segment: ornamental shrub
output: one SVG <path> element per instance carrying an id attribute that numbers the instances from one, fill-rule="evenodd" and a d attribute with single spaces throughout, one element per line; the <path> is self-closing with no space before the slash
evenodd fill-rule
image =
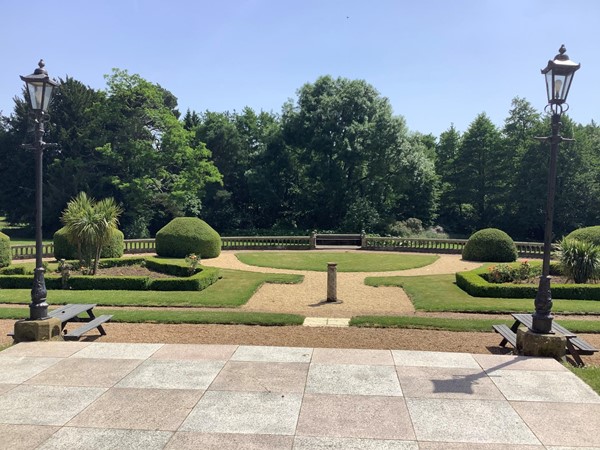
<path id="1" fill-rule="evenodd" d="M 12 258 L 10 239 L 7 235 L 0 232 L 0 268 L 10 265 Z"/>
<path id="2" fill-rule="evenodd" d="M 213 228 L 201 219 L 193 217 L 179 217 L 174 219 L 157 232 L 155 240 L 156 250 L 157 255 L 163 257 L 170 257 L 183 258 L 192 253 L 197 255 L 204 259 L 214 258 L 220 255 L 221 247 L 221 237 Z"/>
<path id="3" fill-rule="evenodd" d="M 67 232 L 65 226 L 54 233 L 54 257 L 58 260 L 62 259 L 69 260 L 73 260 L 78 258 L 76 246 L 69 241 L 67 237 Z M 119 258 L 123 256 L 125 247 L 124 242 L 124 236 L 122 232 L 116 228 L 111 231 L 111 236 L 107 243 L 102 247 L 101 258 Z"/>
<path id="4" fill-rule="evenodd" d="M 600 245 L 600 226 L 592 226 L 578 229 L 572 232 L 566 236 L 566 239 L 575 239 L 579 241 L 589 242 L 596 245 Z"/>
<path id="5" fill-rule="evenodd" d="M 469 261 L 494 262 L 512 262 L 516 260 L 518 255 L 515 243 L 510 236 L 501 230 L 493 228 L 478 230 L 470 237 L 463 249 L 462 258 Z"/>
<path id="6" fill-rule="evenodd" d="M 590 241 L 582 241 L 572 238 L 564 238 L 558 245 L 556 253 L 560 262 L 563 273 L 571 280 L 579 284 L 585 284 L 590 280 L 595 281 L 600 278 L 600 245 L 595 244 Z"/>

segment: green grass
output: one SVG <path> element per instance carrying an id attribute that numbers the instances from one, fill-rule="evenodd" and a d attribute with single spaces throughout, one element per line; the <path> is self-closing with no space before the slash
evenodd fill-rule
<path id="1" fill-rule="evenodd" d="M 197 292 L 189 291 L 176 292 L 148 291 L 82 291 L 48 290 L 48 303 L 53 304 L 80 303 L 94 303 L 100 306 L 141 306 L 164 307 L 172 306 L 183 307 L 237 307 L 246 303 L 249 299 L 263 283 L 299 283 L 304 278 L 300 275 L 257 273 L 223 269 L 219 271 L 223 278 L 202 291 Z M 0 293 L 0 303 L 19 304 L 28 304 L 30 300 L 30 289 L 2 289 Z"/>
<path id="2" fill-rule="evenodd" d="M 334 252 L 323 252 L 319 251 L 305 252 L 252 252 L 236 253 L 236 257 L 243 263 L 254 266 L 296 270 L 321 271 L 326 271 L 328 261 L 337 263 L 337 270 L 341 272 L 373 272 L 403 270 L 421 267 L 431 264 L 439 258 L 437 255 L 411 255 L 392 253 L 380 253 Z"/>
<path id="3" fill-rule="evenodd" d="M 589 385 L 594 391 L 600 395 L 600 366 L 588 366 L 581 368 L 577 368 L 570 365 L 566 363 L 566 367 L 568 368 L 576 375 Z"/>
<path id="4" fill-rule="evenodd" d="M 164 311 L 158 310 L 125 310 L 101 308 L 94 308 L 96 315 L 107 314 L 113 314 L 112 322 L 141 323 L 160 323 L 177 324 L 181 323 L 194 324 L 234 324 L 272 326 L 302 325 L 304 317 L 299 315 L 287 314 L 245 312 L 211 311 L 202 311 L 184 310 L 178 311 L 168 310 Z M 28 317 L 29 312 L 28 308 L 0 308 L 0 319 L 22 319 Z"/>
<path id="5" fill-rule="evenodd" d="M 470 332 L 492 332 L 492 325 L 503 324 L 510 326 L 514 323 L 514 320 L 500 319 L 470 319 L 472 318 L 459 319 L 428 317 L 400 316 L 355 316 L 351 320 L 349 325 L 359 327 L 389 328 L 429 329 L 436 330 Z M 567 328 L 574 333 L 600 333 L 600 323 L 596 321 L 570 320 L 560 320 L 560 324 Z"/>
<path id="6" fill-rule="evenodd" d="M 439 275 L 404 277 L 400 276 L 386 277 L 367 277 L 364 283 L 370 286 L 395 286 L 402 287 L 411 299 L 416 309 L 421 311 L 450 312 L 499 313 L 524 312 L 532 312 L 534 298 L 526 299 L 489 298 L 472 297 L 455 285 L 453 273 L 447 275 Z M 572 300 L 553 300 L 553 309 L 554 313 L 587 313 L 600 314 L 600 301 Z"/>

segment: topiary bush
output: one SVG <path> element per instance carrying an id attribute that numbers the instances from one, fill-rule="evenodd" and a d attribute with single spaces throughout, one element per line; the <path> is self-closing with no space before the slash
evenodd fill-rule
<path id="1" fill-rule="evenodd" d="M 492 262 L 512 262 L 516 260 L 518 255 L 515 243 L 510 236 L 501 230 L 493 228 L 487 228 L 475 232 L 469 239 L 463 249 L 462 258 L 469 261 Z"/>
<path id="2" fill-rule="evenodd" d="M 10 241 L 10 237 L 0 232 L 0 268 L 10 265 L 12 257 Z"/>
<path id="3" fill-rule="evenodd" d="M 69 260 L 77 259 L 78 258 L 76 246 L 70 243 L 67 237 L 66 227 L 64 227 L 55 232 L 53 240 L 54 242 L 54 257 L 58 260 L 62 259 Z M 123 256 L 125 247 L 124 242 L 124 235 L 120 230 L 114 229 L 111 234 L 111 238 L 103 247 L 101 253 L 101 258 L 119 258 Z"/>
<path id="4" fill-rule="evenodd" d="M 199 255 L 203 259 L 215 258 L 220 255 L 221 249 L 221 237 L 213 228 L 201 219 L 192 217 L 179 217 L 174 219 L 157 232 L 155 240 L 156 250 L 157 255 L 164 257 L 172 257 L 183 258 L 192 253 Z"/>
<path id="5" fill-rule="evenodd" d="M 600 245 L 600 226 L 592 226 L 578 229 L 572 232 L 566 236 L 566 239 L 587 242 L 597 245 Z"/>

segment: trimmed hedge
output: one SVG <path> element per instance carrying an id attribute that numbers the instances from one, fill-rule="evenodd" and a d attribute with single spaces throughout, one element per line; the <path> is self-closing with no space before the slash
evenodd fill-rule
<path id="1" fill-rule="evenodd" d="M 463 249 L 462 258 L 469 261 L 494 262 L 511 262 L 516 261 L 518 255 L 515 243 L 510 236 L 501 230 L 493 228 L 487 228 L 475 232 L 468 240 Z"/>
<path id="2" fill-rule="evenodd" d="M 163 260 L 159 260 L 153 257 L 145 258 L 147 268 L 154 271 L 159 272 L 178 277 L 189 277 L 190 273 L 189 266 L 183 261 L 179 259 L 167 262 Z M 203 269 L 197 267 L 196 272 L 203 270 Z"/>
<path id="3" fill-rule="evenodd" d="M 221 251 L 221 237 L 213 228 L 201 219 L 193 217 L 179 217 L 174 219 L 156 233 L 155 242 L 157 256 L 183 258 L 190 254 L 194 254 L 198 255 L 203 259 L 208 259 L 218 257 Z"/>
<path id="4" fill-rule="evenodd" d="M 218 281 L 220 272 L 217 268 L 207 267 L 194 275 L 186 278 L 165 278 L 153 279 L 151 280 L 150 289 L 158 291 L 201 291 Z"/>
<path id="5" fill-rule="evenodd" d="M 0 278 L 0 289 L 31 289 L 33 285 L 33 275 L 2 275 Z M 60 276 L 50 275 L 45 275 L 44 277 L 47 290 L 48 289 L 61 289 L 62 284 Z"/>
<path id="6" fill-rule="evenodd" d="M 486 269 L 476 269 L 471 271 L 455 273 L 456 285 L 473 297 L 500 298 L 529 298 L 534 299 L 537 293 L 538 287 L 533 285 L 505 283 L 505 284 L 490 283 L 482 276 L 486 274 Z M 552 299 L 581 300 L 600 300 L 600 285 L 568 284 L 551 284 Z"/>
<path id="7" fill-rule="evenodd" d="M 90 276 L 83 275 L 79 276 L 70 276 L 68 283 L 70 288 L 74 290 L 148 290 L 152 280 L 148 277 L 138 276 L 120 276 L 116 277 L 108 276 Z"/>
<path id="8" fill-rule="evenodd" d="M 10 265 L 12 260 L 12 256 L 10 240 L 9 236 L 1 232 L 0 233 L 0 268 L 5 267 Z"/>
<path id="9" fill-rule="evenodd" d="M 55 232 L 53 240 L 54 244 L 54 257 L 58 260 L 63 259 L 70 260 L 74 260 L 78 258 L 76 245 L 71 244 L 67 238 L 66 228 L 64 227 Z M 119 258 L 123 256 L 125 247 L 123 234 L 119 229 L 114 229 L 108 242 L 103 247 L 101 253 L 101 258 Z"/>
<path id="10" fill-rule="evenodd" d="M 600 246 L 600 226 L 594 226 L 582 228 L 575 230 L 565 237 L 567 239 L 573 239 L 577 240 L 591 243 Z"/>

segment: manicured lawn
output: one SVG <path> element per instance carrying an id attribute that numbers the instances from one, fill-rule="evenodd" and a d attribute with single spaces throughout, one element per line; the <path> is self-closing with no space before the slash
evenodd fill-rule
<path id="1" fill-rule="evenodd" d="M 420 276 L 406 277 L 399 276 L 387 277 L 369 277 L 365 278 L 365 284 L 372 286 L 395 286 L 402 287 L 411 299 L 416 309 L 424 311 L 440 311 L 492 313 L 530 312 L 534 309 L 533 298 L 525 299 L 487 298 L 473 297 L 461 290 L 454 282 L 455 278 L 453 274 L 443 275 Z M 589 313 L 600 314 L 600 301 L 572 300 L 553 300 L 553 311 L 557 313 Z"/>
<path id="2" fill-rule="evenodd" d="M 374 272 L 404 270 L 426 266 L 438 260 L 438 255 L 410 255 L 394 253 L 377 253 L 345 252 L 295 251 L 297 252 L 252 252 L 236 253 L 236 257 L 243 263 L 254 266 L 296 270 L 321 271 L 326 271 L 328 261 L 337 263 L 337 270 L 341 272 Z"/>
<path id="3" fill-rule="evenodd" d="M 216 311 L 196 311 L 187 309 L 179 311 L 167 310 L 130 310 L 99 308 L 95 308 L 96 315 L 113 314 L 112 322 L 141 323 L 164 323 L 175 324 L 179 323 L 196 324 L 236 324 L 270 326 L 303 325 L 304 317 L 299 315 L 267 313 Z M 0 308 L 0 319 L 19 319 L 26 318 L 29 313 L 28 308 Z M 55 309 L 51 305 L 50 310 Z"/>
<path id="4" fill-rule="evenodd" d="M 594 391 L 600 395 L 600 366 L 589 366 L 581 368 L 572 367 L 572 366 L 566 363 L 566 367 L 570 369 L 574 373 L 591 387 Z"/>
<path id="5" fill-rule="evenodd" d="M 168 291 L 117 291 L 105 290 L 87 291 L 65 290 L 48 290 L 48 303 L 53 304 L 80 303 L 94 303 L 100 306 L 144 306 L 165 307 L 169 306 L 188 307 L 237 307 L 245 304 L 258 288 L 264 283 L 299 283 L 304 278 L 300 275 L 258 273 L 221 269 L 222 279 L 202 291 L 197 292 L 189 291 Z M 29 304 L 31 294 L 29 289 L 1 289 L 0 294 L 0 303 L 23 304 Z"/>

